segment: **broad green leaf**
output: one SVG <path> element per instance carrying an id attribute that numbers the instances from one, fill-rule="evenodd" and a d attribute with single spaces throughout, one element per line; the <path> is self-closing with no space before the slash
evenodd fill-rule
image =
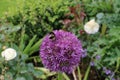
<path id="1" fill-rule="evenodd" d="M 33 73 L 34 76 L 38 78 L 42 77 L 40 76 L 44 74 L 43 73 L 41 70 L 37 69 L 35 69 Z"/>
<path id="2" fill-rule="evenodd" d="M 22 66 L 20 69 L 20 72 L 21 74 L 29 72 L 27 70 L 27 67 L 26 66 Z"/>
<path id="3" fill-rule="evenodd" d="M 28 63 L 27 66 L 27 70 L 30 72 L 34 72 L 34 65 L 32 63 Z"/>
<path id="4" fill-rule="evenodd" d="M 26 80 L 34 80 L 33 77 L 30 73 L 26 73 L 22 76 L 24 76 Z"/>

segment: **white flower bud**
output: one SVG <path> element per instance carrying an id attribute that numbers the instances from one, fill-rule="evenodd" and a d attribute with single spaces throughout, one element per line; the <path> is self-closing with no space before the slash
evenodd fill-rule
<path id="1" fill-rule="evenodd" d="M 98 23 L 97 24 L 93 18 L 92 20 L 91 20 L 84 25 L 84 29 L 86 33 L 91 34 L 96 34 L 94 33 L 98 32 L 99 28 L 100 27 Z"/>
<path id="2" fill-rule="evenodd" d="M 15 50 L 12 48 L 9 48 L 5 49 L 3 52 L 2 50 L 1 56 L 5 58 L 5 60 L 9 61 L 10 60 L 14 59 L 17 55 L 16 50 Z"/>

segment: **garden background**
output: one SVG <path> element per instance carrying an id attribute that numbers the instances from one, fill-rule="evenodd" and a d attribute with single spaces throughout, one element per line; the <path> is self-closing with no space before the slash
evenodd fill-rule
<path id="1" fill-rule="evenodd" d="M 14 59 L 7 61 L 4 57 L 0 56 L 0 80 L 76 80 L 74 79 L 81 80 L 120 80 L 120 0 L 64 0 L 11 0 L 0 0 L 0 52 L 2 55 L 2 52 L 8 48 L 12 48 L 16 50 L 17 54 L 17 55 Z M 71 32 L 77 36 L 77 37 L 81 42 L 83 47 L 86 51 L 86 53 L 81 59 L 79 64 L 76 68 L 74 72 L 74 74 L 70 74 L 63 72 L 55 72 L 45 68 L 42 63 L 40 55 L 40 46 L 44 37 L 48 34 L 54 30 L 62 30 L 66 31 Z M 88 34 L 84 29 L 85 24 L 91 20 L 94 19 L 96 23 L 98 23 L 100 27 L 99 31 L 94 34 Z"/>

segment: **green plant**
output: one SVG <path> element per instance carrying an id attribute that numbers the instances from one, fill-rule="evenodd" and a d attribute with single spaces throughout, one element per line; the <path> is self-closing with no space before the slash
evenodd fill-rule
<path id="1" fill-rule="evenodd" d="M 42 79 L 46 79 L 48 77 L 57 74 L 54 72 L 50 72 L 49 70 L 42 67 L 35 67 L 32 62 L 27 62 L 27 61 L 29 58 L 27 54 L 20 53 L 22 52 L 18 50 L 20 49 L 14 44 L 12 44 L 12 48 L 13 46 L 17 51 L 17 57 L 14 59 L 9 61 L 3 60 L 5 59 L 0 56 L 0 79 L 3 80 L 29 80 L 27 79 L 32 80 L 38 80 L 39 78 Z"/>
<path id="2" fill-rule="evenodd" d="M 98 50 L 97 48 L 95 54 L 100 55 L 101 56 L 101 60 L 97 60 L 96 63 L 98 64 L 96 64 L 98 68 L 101 68 L 105 66 L 106 67 L 112 71 L 115 73 L 113 74 L 119 74 L 120 72 L 119 71 L 120 67 L 119 69 L 120 64 L 119 59 L 120 61 L 120 54 L 119 56 L 120 49 L 119 51 L 120 46 L 119 48 L 120 42 L 120 38 L 118 37 L 120 34 L 118 31 L 120 30 L 120 28 L 119 28 L 115 27 L 117 28 L 112 28 L 107 32 L 109 33 L 104 36 L 104 37 L 98 39 L 100 40 L 95 41 L 94 45 L 96 45 L 97 43 L 98 48 L 97 46 Z M 119 75 L 115 75 L 115 77 L 119 77 Z M 109 77 L 110 79 L 110 76 Z"/>
<path id="3" fill-rule="evenodd" d="M 110 0 L 103 1 L 97 0 L 99 1 L 91 0 L 83 0 L 81 1 L 85 4 L 83 9 L 84 9 L 86 15 L 85 18 L 81 24 L 79 25 L 77 25 L 77 29 L 74 27 L 73 26 L 71 31 L 77 34 L 77 35 L 84 44 L 83 45 L 87 50 L 87 55 L 88 55 L 83 61 L 81 64 L 83 64 L 82 66 L 80 65 L 79 64 L 81 72 L 78 72 L 84 75 L 84 79 L 87 79 L 89 76 L 89 79 L 101 79 L 99 80 L 108 79 L 119 79 L 120 74 L 119 69 L 120 71 L 119 65 L 120 67 L 119 56 L 120 56 L 118 53 L 120 52 L 119 48 L 120 42 L 119 34 L 120 36 L 119 29 L 120 31 L 119 25 L 120 27 L 119 21 L 120 23 L 119 16 L 120 18 L 119 11 L 119 1 L 117 0 L 116 1 Z M 100 28 L 99 32 L 93 35 L 88 35 L 82 30 L 84 26 L 84 21 L 86 22 L 87 21 L 92 18 L 96 18 L 96 21 L 100 24 Z M 88 71 L 85 73 L 86 66 L 89 66 L 87 65 L 91 65 L 91 68 L 88 67 Z M 102 68 L 106 67 L 111 73 L 110 72 L 108 75 L 107 70 L 106 71 Z M 72 26 L 76 24 L 76 22 L 72 22 L 74 23 L 70 23 L 69 26 Z M 79 30 L 81 31 L 79 35 L 78 33 L 78 29 Z M 87 74 L 90 73 L 88 77 L 88 74 L 86 77 L 85 75 Z M 70 27 L 67 28 L 70 29 Z M 93 76 L 95 77 L 90 77 Z M 113 7 L 114 5 L 114 9 Z M 111 3 L 108 3 L 109 2 Z"/>
<path id="4" fill-rule="evenodd" d="M 9 43 L 18 43 L 18 42 L 20 38 L 18 38 L 22 35 L 18 34 L 18 33 L 21 29 L 20 25 L 16 26 L 14 26 L 11 24 L 2 24 L 4 25 L 0 26 L 0 37 L 1 35 L 0 40 L 0 46 L 1 50 L 3 45 L 4 46 L 8 44 Z"/>
<path id="5" fill-rule="evenodd" d="M 72 3 L 68 0 L 67 1 L 57 0 L 58 1 L 50 0 L 52 1 L 48 0 L 44 1 L 45 0 L 39 0 L 33 1 L 35 0 L 31 0 L 29 1 L 24 1 L 24 3 L 19 6 L 18 5 L 18 9 L 16 13 L 11 15 L 10 16 L 11 11 L 8 12 L 8 16 L 7 14 L 6 17 L 7 21 L 13 23 L 15 25 L 22 24 L 25 28 L 26 34 L 30 37 L 28 38 L 35 36 L 33 35 L 38 35 L 38 38 L 42 38 L 45 34 L 53 30 L 54 29 L 61 29 L 62 27 L 62 23 L 61 25 L 60 20 L 64 19 L 65 18 L 64 14 L 68 12 L 68 7 L 70 4 L 68 3 Z M 53 3 L 54 1 L 54 5 Z M 30 34 L 32 35 L 29 35 Z"/>
<path id="6" fill-rule="evenodd" d="M 92 17 L 96 15 L 97 13 L 101 12 L 108 13 L 112 13 L 113 12 L 113 8 L 112 7 L 114 3 L 114 1 L 112 0 L 102 0 L 94 1 L 96 0 L 91 0 L 87 2 L 83 0 L 83 2 L 85 5 L 84 4 L 86 14 L 88 15 L 86 16 Z"/>
<path id="7" fill-rule="evenodd" d="M 34 77 L 37 77 L 39 74 L 39 76 L 43 74 L 43 72 L 41 71 L 37 71 L 39 70 L 34 69 L 34 67 L 33 63 L 26 63 L 26 59 L 28 58 L 28 55 L 22 54 L 18 47 L 16 47 L 17 51 L 17 57 L 13 60 L 7 61 L 3 59 L 5 58 L 0 57 L 1 62 L 0 65 L 0 70 L 1 68 L 0 74 L 1 72 L 0 76 L 4 76 L 3 80 L 14 80 L 12 79 L 17 80 L 22 80 L 20 79 L 26 80 L 31 79 L 29 80 L 34 80 Z"/>

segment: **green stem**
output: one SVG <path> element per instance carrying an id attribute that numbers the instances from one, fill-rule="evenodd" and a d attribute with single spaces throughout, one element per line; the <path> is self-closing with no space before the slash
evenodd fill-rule
<path id="1" fill-rule="evenodd" d="M 79 80 L 81 80 L 82 76 L 81 75 L 79 65 L 77 68 L 78 72 L 78 76 Z"/>
<path id="2" fill-rule="evenodd" d="M 89 41 L 88 45 L 93 45 L 91 44 L 92 42 L 92 35 L 88 34 L 87 37 L 88 42 Z"/>
<path id="3" fill-rule="evenodd" d="M 62 74 L 63 76 L 66 80 L 70 80 L 68 76 L 64 73 Z"/>
<path id="4" fill-rule="evenodd" d="M 30 57 L 26 60 L 31 60 L 35 58 L 38 58 L 40 56 L 32 56 L 34 57 Z"/>
<path id="5" fill-rule="evenodd" d="M 62 75 L 63 74 L 59 72 L 57 78 L 59 80 L 63 80 Z"/>
<path id="6" fill-rule="evenodd" d="M 114 72 L 117 72 L 119 67 L 120 61 L 120 57 L 119 59 L 118 57 L 117 62 L 116 68 Z"/>
<path id="7" fill-rule="evenodd" d="M 83 80 L 89 80 L 87 79 L 90 71 L 91 66 L 89 65 L 85 74 L 85 76 Z"/>

